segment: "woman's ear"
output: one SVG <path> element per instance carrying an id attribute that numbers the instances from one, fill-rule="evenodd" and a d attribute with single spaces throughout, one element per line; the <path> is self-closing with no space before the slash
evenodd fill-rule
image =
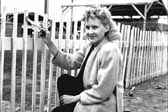
<path id="1" fill-rule="evenodd" d="M 106 28 L 106 32 L 108 32 L 110 28 L 109 25 L 106 25 L 105 28 Z"/>

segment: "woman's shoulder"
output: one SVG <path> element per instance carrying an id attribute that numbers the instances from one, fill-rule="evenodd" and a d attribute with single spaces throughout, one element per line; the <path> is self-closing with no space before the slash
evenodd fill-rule
<path id="1" fill-rule="evenodd" d="M 107 42 L 103 45 L 102 46 L 100 50 L 100 54 L 99 52 L 101 58 L 103 55 L 103 57 L 108 55 L 114 57 L 112 56 L 117 57 L 115 56 L 119 57 L 122 57 L 121 51 L 117 43 L 115 42 L 109 42 L 111 41 Z"/>
<path id="2" fill-rule="evenodd" d="M 113 42 L 109 41 L 110 42 L 107 42 L 103 45 L 101 49 L 104 51 L 114 51 L 115 50 L 120 51 L 119 46 L 117 41 L 115 42 L 114 40 Z"/>

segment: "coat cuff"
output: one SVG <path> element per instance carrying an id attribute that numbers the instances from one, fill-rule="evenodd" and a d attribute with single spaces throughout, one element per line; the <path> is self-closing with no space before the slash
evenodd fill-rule
<path id="1" fill-rule="evenodd" d="M 56 60 L 56 58 L 59 52 L 59 50 L 57 50 L 56 53 L 55 53 L 53 58 L 52 59 L 52 63 L 54 64 Z"/>

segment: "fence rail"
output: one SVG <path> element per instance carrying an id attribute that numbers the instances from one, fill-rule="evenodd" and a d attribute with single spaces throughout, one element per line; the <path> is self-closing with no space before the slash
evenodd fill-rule
<path id="1" fill-rule="evenodd" d="M 35 29 L 33 36 L 28 35 L 28 31 L 29 27 L 25 21 L 25 17 L 29 14 L 26 10 L 24 13 L 23 25 L 23 37 L 17 37 L 19 28 L 18 17 L 18 13 L 16 9 L 13 13 L 12 32 L 11 37 L 6 37 L 9 35 L 6 16 L 5 10 L 4 10 L 1 17 L 0 44 L 0 112 L 13 112 L 17 111 L 26 112 L 44 112 L 45 108 L 49 111 L 55 105 L 59 105 L 58 98 L 56 83 L 58 76 L 63 73 L 76 74 L 77 70 L 68 71 L 55 66 L 51 62 L 52 56 L 49 52 L 47 48 L 38 36 L 37 32 Z M 136 84 L 141 83 L 154 77 L 164 74 L 168 72 L 168 37 L 168 32 L 147 31 L 143 31 L 139 28 L 124 24 L 118 23 L 118 27 L 121 33 L 122 37 L 120 41 L 120 47 L 122 51 L 123 57 L 123 69 L 124 81 L 125 89 Z M 55 44 L 59 48 L 67 52 L 71 53 L 75 52 L 83 45 L 88 41 L 83 38 L 84 23 L 78 21 L 74 21 L 72 25 L 70 21 L 63 21 L 58 22 L 52 21 L 51 34 L 51 39 Z M 37 24 L 39 21 L 39 15 L 37 12 L 34 16 L 34 20 Z M 43 23 L 47 26 L 47 15 L 44 15 Z M 4 107 L 6 100 L 9 104 L 9 108 Z"/>

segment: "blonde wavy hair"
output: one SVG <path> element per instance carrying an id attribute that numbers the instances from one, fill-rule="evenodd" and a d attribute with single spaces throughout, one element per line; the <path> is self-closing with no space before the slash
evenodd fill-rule
<path id="1" fill-rule="evenodd" d="M 105 35 L 108 39 L 108 40 L 112 41 L 115 40 L 119 40 L 121 36 L 117 28 L 116 23 L 112 20 L 111 15 L 111 14 L 107 8 L 105 7 L 95 6 L 91 6 L 85 13 L 82 19 L 85 23 L 87 21 L 91 18 L 92 19 L 98 18 L 96 19 L 99 19 L 104 26 L 109 25 L 109 31 L 105 33 Z"/>

